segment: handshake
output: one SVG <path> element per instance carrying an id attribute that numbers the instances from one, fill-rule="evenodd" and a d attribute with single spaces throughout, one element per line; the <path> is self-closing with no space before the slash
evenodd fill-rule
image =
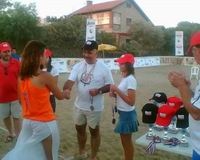
<path id="1" fill-rule="evenodd" d="M 62 92 L 63 94 L 63 98 L 68 99 L 70 99 L 71 90 L 67 89 L 66 89 Z"/>

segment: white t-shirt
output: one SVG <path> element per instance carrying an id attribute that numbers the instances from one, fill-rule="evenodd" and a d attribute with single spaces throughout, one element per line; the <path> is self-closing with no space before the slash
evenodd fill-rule
<path id="1" fill-rule="evenodd" d="M 136 90 L 137 86 L 137 82 L 133 75 L 129 75 L 129 76 L 123 78 L 120 83 L 118 87 L 124 94 L 128 95 L 128 91 L 129 89 Z M 120 96 L 117 96 L 117 106 L 118 110 L 123 111 L 133 111 L 135 108 L 135 106 L 131 106 L 125 102 L 124 101 Z"/>
<path id="2" fill-rule="evenodd" d="M 191 140 L 193 147 L 193 148 L 200 156 L 200 121 L 196 120 L 195 121 L 191 115 L 189 115 L 189 127 Z M 199 109 L 200 109 L 200 81 L 199 81 L 197 86 L 196 86 L 194 95 L 192 99 L 191 100 L 191 104 L 192 102 L 193 106 Z"/>
<path id="3" fill-rule="evenodd" d="M 52 68 L 50 74 L 54 77 L 59 76 L 59 71 L 56 67 L 52 66 Z"/>
<path id="4" fill-rule="evenodd" d="M 87 64 L 86 61 L 82 61 L 75 65 L 72 70 L 68 79 L 76 82 L 76 94 L 77 96 L 75 102 L 75 106 L 80 109 L 88 111 L 91 111 L 90 107 L 91 105 L 91 97 L 89 93 L 90 88 L 91 89 L 98 89 L 104 86 L 109 84 L 113 84 L 113 80 L 111 72 L 105 65 L 105 64 L 99 61 L 96 62 L 96 64 Z M 94 111 L 102 111 L 104 107 L 104 99 L 102 94 L 98 94 L 97 96 L 93 97 L 93 101 Z"/>

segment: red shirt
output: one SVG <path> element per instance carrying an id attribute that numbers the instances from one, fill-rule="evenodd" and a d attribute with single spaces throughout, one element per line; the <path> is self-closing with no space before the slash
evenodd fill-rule
<path id="1" fill-rule="evenodd" d="M 20 68 L 20 63 L 16 60 L 12 58 L 11 59 L 7 65 L 2 64 L 1 59 L 0 62 L 0 103 L 5 103 L 17 100 L 18 98 L 18 79 Z"/>

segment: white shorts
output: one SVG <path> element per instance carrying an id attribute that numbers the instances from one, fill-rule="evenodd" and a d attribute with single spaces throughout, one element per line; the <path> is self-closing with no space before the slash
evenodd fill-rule
<path id="1" fill-rule="evenodd" d="M 94 129 L 98 126 L 100 125 L 101 116 L 102 112 L 100 111 L 87 111 L 80 109 L 76 107 L 75 106 L 74 117 L 75 124 L 80 126 L 86 124 L 93 129 Z"/>
<path id="2" fill-rule="evenodd" d="M 44 149 L 43 148 L 42 141 L 47 138 L 47 137 L 52 136 L 52 154 L 53 160 L 58 160 L 59 141 L 59 134 L 57 126 L 57 122 L 55 120 L 50 122 L 41 122 L 24 119 L 22 125 L 22 129 L 18 138 L 17 141 L 16 145 L 13 150 L 8 153 L 2 160 L 47 160 Z"/>
<path id="3" fill-rule="evenodd" d="M 0 103 L 0 118 L 3 119 L 8 118 L 6 117 L 12 116 L 14 118 L 20 118 L 21 116 L 21 105 L 20 105 L 18 100 L 17 100 L 15 101 L 14 101 L 6 103 Z"/>

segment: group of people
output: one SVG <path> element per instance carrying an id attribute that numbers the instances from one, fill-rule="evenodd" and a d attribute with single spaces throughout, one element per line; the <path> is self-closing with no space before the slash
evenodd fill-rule
<path id="1" fill-rule="evenodd" d="M 134 67 L 135 57 L 131 54 L 125 54 L 115 60 L 119 65 L 121 73 L 121 80 L 118 86 L 114 84 L 111 72 L 104 64 L 97 59 L 97 55 L 98 45 L 96 41 L 86 41 L 82 49 L 84 60 L 74 66 L 61 92 L 57 85 L 58 74 L 51 64 L 51 52 L 47 49 L 46 45 L 39 41 L 33 40 L 25 45 L 20 62 L 11 57 L 11 46 L 6 42 L 0 43 L 0 116 L 3 120 L 5 125 L 8 130 L 8 135 L 6 138 L 6 142 L 12 141 L 16 136 L 17 140 L 15 147 L 3 157 L 3 160 L 57 160 L 60 141 L 59 138 L 59 133 L 56 120 L 55 111 L 55 97 L 59 100 L 70 99 L 71 91 L 74 85 L 76 86 L 76 97 L 74 111 L 74 121 L 77 134 L 80 158 L 85 158 L 88 156 L 85 149 L 87 139 L 86 128 L 88 124 L 91 138 L 91 149 L 90 160 L 97 160 L 97 154 L 100 144 L 100 123 L 101 117 L 104 107 L 104 101 L 103 94 L 107 93 L 116 100 L 116 109 L 119 114 L 119 118 L 114 131 L 120 134 L 121 141 L 124 151 L 124 160 L 133 160 L 134 156 L 134 148 L 132 140 L 132 133 L 138 131 L 138 124 L 137 115 L 135 109 L 135 105 L 137 82 L 134 76 Z M 190 88 L 190 82 L 181 74 L 177 72 L 170 72 L 168 78 L 172 85 L 178 89 L 183 100 L 183 103 L 190 115 L 190 132 L 192 144 L 194 149 L 193 156 L 193 160 L 200 160 L 200 85 L 197 86 L 193 98 Z M 192 36 L 190 44 L 189 53 L 193 53 L 196 62 L 200 65 L 200 31 Z M 23 119 L 22 126 L 20 119 L 21 115 Z M 12 120 L 14 125 L 12 127 Z"/>
<path id="2" fill-rule="evenodd" d="M 69 99 L 73 85 L 76 85 L 76 97 L 74 111 L 74 121 L 77 135 L 79 150 L 79 158 L 88 158 L 85 148 L 87 139 L 86 128 L 88 124 L 91 138 L 91 149 L 90 160 L 97 160 L 97 154 L 100 144 L 100 123 L 101 117 L 104 107 L 104 98 L 102 94 L 107 93 L 116 100 L 119 119 L 115 129 L 115 132 L 120 134 L 123 147 L 125 160 L 132 160 L 134 156 L 134 149 L 132 141 L 132 133 L 138 131 L 138 125 L 137 116 L 135 110 L 135 100 L 137 84 L 134 74 L 134 70 L 133 65 L 135 60 L 133 54 L 125 54 L 116 60 L 120 67 L 122 74 L 122 78 L 118 87 L 114 84 L 111 72 L 104 64 L 97 59 L 97 55 L 98 45 L 96 41 L 86 41 L 82 49 L 84 60 L 74 66 L 61 92 L 57 85 L 58 73 L 51 63 L 52 52 L 40 41 L 32 40 L 26 44 L 21 57 L 21 62 L 11 57 L 11 46 L 6 42 L 0 43 L 0 51 L 1 55 L 0 64 L 0 94 L 0 114 L 5 123 L 5 125 L 8 130 L 8 134 L 6 138 L 6 142 L 11 142 L 15 137 L 17 140 L 15 147 L 3 157 L 3 160 L 25 160 L 29 159 L 36 160 L 57 160 L 60 140 L 55 114 L 55 96 L 58 100 Z M 20 120 L 21 115 L 23 119 L 22 125 Z M 11 125 L 14 120 L 14 126 Z"/>

